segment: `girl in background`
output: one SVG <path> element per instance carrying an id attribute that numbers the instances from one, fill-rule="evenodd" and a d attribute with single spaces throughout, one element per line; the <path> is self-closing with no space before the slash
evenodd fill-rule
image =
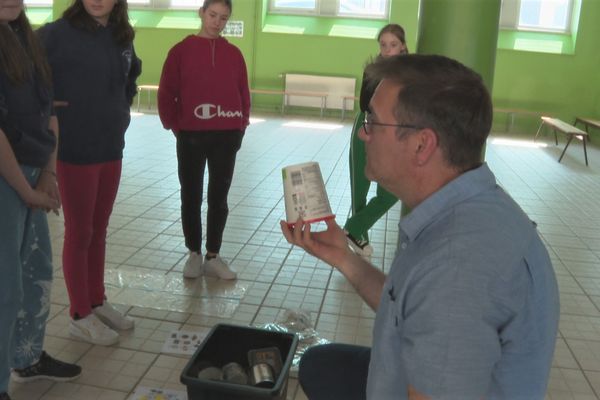
<path id="1" fill-rule="evenodd" d="M 130 106 L 136 91 L 136 79 L 141 72 L 141 61 L 136 57 L 133 45 L 134 31 L 129 22 L 126 0 L 75 0 L 60 19 L 41 28 L 40 33 L 51 66 L 56 99 L 65 105 L 56 110 L 61 129 L 61 138 L 59 142 L 57 172 L 65 219 L 65 234 L 63 252 L 63 270 L 70 301 L 70 334 L 74 337 L 99 345 L 111 345 L 118 341 L 119 335 L 115 330 L 133 329 L 134 321 L 117 310 L 105 299 L 104 270 L 107 228 L 120 181 L 125 132 L 130 122 Z"/>
<path id="2" fill-rule="evenodd" d="M 205 0 L 199 12 L 202 23 L 199 34 L 188 36 L 170 50 L 163 68 L 158 94 L 158 110 L 163 126 L 175 134 L 177 142 L 178 171 L 181 188 L 182 226 L 189 255 L 183 270 L 184 278 L 195 278 L 203 274 L 224 279 L 236 279 L 236 274 L 219 255 L 228 212 L 227 197 L 232 180 L 237 152 L 240 148 L 244 132 L 249 122 L 250 99 L 245 61 L 240 50 L 220 36 L 232 12 L 232 0 Z M 206 255 L 204 261 L 201 254 L 202 234 L 201 210 L 204 170 L 208 164 L 209 181 L 207 194 Z"/>
<path id="3" fill-rule="evenodd" d="M 369 108 L 369 103 L 379 82 L 370 82 L 364 74 L 360 95 L 360 111 L 356 117 L 352 132 L 349 159 L 352 206 L 351 215 L 344 225 L 349 245 L 358 255 L 369 256 L 374 252 L 369 240 L 368 231 L 397 201 L 396 197 L 377 184 L 376 195 L 367 202 L 367 196 L 371 183 L 364 175 L 364 170 L 366 162 L 366 156 L 364 142 L 358 138 L 358 132 L 362 128 L 365 115 Z M 388 24 L 381 29 L 377 38 L 380 50 L 378 57 L 388 57 L 408 53 L 404 30 L 399 24 Z"/>
<path id="4" fill-rule="evenodd" d="M 0 338 L 0 400 L 10 400 L 8 389 L 10 374 L 16 382 L 28 382 L 42 378 L 60 381 L 73 380 L 81 374 L 80 366 L 59 361 L 42 351 L 47 318 L 50 310 L 50 292 L 53 271 L 50 238 L 45 210 L 59 212 L 60 198 L 56 184 L 56 136 L 58 132 L 56 117 L 51 114 L 51 93 L 50 70 L 23 9 L 23 0 L 0 0 L 0 220 Z"/>

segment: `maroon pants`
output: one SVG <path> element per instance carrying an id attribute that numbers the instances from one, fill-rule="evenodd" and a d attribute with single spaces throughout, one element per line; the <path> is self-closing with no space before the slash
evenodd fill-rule
<path id="1" fill-rule="evenodd" d="M 70 315 L 83 318 L 91 313 L 92 306 L 102 304 L 105 296 L 104 279 L 104 269 L 107 227 L 118 189 L 121 173 L 121 160 L 88 165 L 77 165 L 58 161 L 57 166 L 57 176 L 62 201 L 65 224 L 65 231 L 63 251 L 63 271 L 70 301 Z"/>

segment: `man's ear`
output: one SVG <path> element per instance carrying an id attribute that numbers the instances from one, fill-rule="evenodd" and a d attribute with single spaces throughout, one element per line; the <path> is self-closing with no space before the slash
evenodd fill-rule
<path id="1" fill-rule="evenodd" d="M 415 157 L 419 166 L 425 165 L 431 158 L 434 154 L 438 148 L 438 137 L 436 133 L 432 129 L 428 128 L 424 128 L 415 135 L 416 139 L 414 143 L 415 149 L 414 151 Z"/>

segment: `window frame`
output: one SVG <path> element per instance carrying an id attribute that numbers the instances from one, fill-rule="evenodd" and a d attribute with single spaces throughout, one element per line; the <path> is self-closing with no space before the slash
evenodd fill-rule
<path id="1" fill-rule="evenodd" d="M 53 5 L 53 1 L 51 0 L 37 0 L 38 2 L 43 1 L 43 3 L 41 4 L 31 4 L 26 0 L 24 0 L 24 6 L 28 8 L 51 8 Z"/>
<path id="2" fill-rule="evenodd" d="M 575 4 L 575 0 L 568 0 L 566 22 L 564 29 L 560 29 L 544 27 L 521 26 L 519 22 L 521 7 L 521 0 L 502 0 L 500 18 L 500 29 L 507 30 L 511 30 L 529 32 L 554 33 L 563 34 L 571 34 L 573 14 Z"/>
<path id="3" fill-rule="evenodd" d="M 202 0 L 198 0 L 199 4 L 195 6 L 175 6 L 171 5 L 172 0 L 148 0 L 148 3 L 129 3 L 127 8 L 134 10 L 142 10 L 146 9 L 157 10 L 197 10 L 201 7 L 203 2 Z"/>
<path id="4" fill-rule="evenodd" d="M 340 0 L 330 1 L 332 0 L 315 0 L 315 7 L 311 9 L 287 7 L 279 7 L 275 4 L 277 0 L 269 0 L 268 5 L 268 12 L 272 14 L 286 15 L 305 16 L 332 17 L 339 18 L 352 18 L 378 20 L 387 20 L 389 17 L 391 0 L 383 0 L 385 3 L 384 11 L 383 15 L 368 14 L 342 13 L 340 11 Z"/>

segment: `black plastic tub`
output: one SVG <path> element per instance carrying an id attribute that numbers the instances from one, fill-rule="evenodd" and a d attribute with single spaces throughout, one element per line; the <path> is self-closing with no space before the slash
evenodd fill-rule
<path id="1" fill-rule="evenodd" d="M 289 372 L 298 342 L 297 336 L 293 334 L 277 332 L 256 328 L 223 324 L 217 324 L 212 329 L 197 350 L 182 372 L 180 381 L 187 386 L 188 400 L 255 400 L 268 399 L 285 400 L 286 396 Z M 208 364 L 220 368 L 231 362 L 235 362 L 249 369 L 248 356 L 248 350 L 269 347 L 277 347 L 281 355 L 283 367 L 272 388 L 262 388 L 223 381 L 215 381 L 198 378 L 199 369 Z"/>

